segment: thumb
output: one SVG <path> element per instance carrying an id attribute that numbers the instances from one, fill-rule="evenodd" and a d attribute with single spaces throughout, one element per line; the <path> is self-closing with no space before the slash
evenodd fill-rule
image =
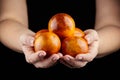
<path id="1" fill-rule="evenodd" d="M 33 46 L 34 38 L 33 36 L 29 35 L 21 35 L 20 40 L 20 41 L 22 45 Z"/>
<path id="2" fill-rule="evenodd" d="M 86 35 L 85 38 L 88 42 L 88 44 L 90 44 L 95 41 L 98 41 L 99 37 L 98 38 L 98 34 L 95 30 L 91 29 L 87 29 L 89 30 L 84 31 Z"/>

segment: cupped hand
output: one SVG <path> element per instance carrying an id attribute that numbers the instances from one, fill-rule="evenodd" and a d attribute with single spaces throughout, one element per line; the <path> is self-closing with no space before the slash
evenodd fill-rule
<path id="1" fill-rule="evenodd" d="M 22 34 L 20 38 L 21 44 L 21 45 L 23 52 L 25 56 L 26 61 L 31 64 L 32 64 L 37 68 L 48 68 L 54 65 L 55 63 L 56 65 L 57 59 L 58 61 L 61 56 L 62 58 L 62 54 L 61 53 L 57 53 L 52 55 L 48 58 L 46 58 L 46 54 L 48 54 L 46 52 L 42 50 L 40 51 L 34 52 L 34 47 L 33 49 L 34 45 L 33 47 L 34 37 L 34 33 L 33 35 L 29 35 L 23 34 L 23 36 Z"/>
<path id="2" fill-rule="evenodd" d="M 98 53 L 99 39 L 98 33 L 93 29 L 88 29 L 84 31 L 85 33 L 85 39 L 86 39 L 88 43 L 89 49 L 88 53 L 84 54 L 80 53 L 81 54 L 76 55 L 76 57 L 71 57 L 73 56 L 67 55 L 64 56 L 60 59 L 61 63 L 62 63 L 70 68 L 79 68 L 83 67 L 89 62 L 93 61 L 93 60 L 97 55 Z"/>

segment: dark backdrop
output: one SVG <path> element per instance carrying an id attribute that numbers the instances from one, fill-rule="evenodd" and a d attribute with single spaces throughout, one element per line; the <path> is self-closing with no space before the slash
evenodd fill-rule
<path id="1" fill-rule="evenodd" d="M 114 78 L 114 80 L 116 80 L 118 77 L 120 80 L 119 76 L 120 72 L 120 52 L 118 51 L 110 55 L 100 59 L 97 59 L 89 63 L 84 67 L 80 69 L 70 69 L 67 67 L 59 63 L 52 67 L 47 69 L 36 69 L 33 65 L 26 63 L 25 59 L 23 54 L 20 54 L 11 50 L 0 43 L 0 66 L 0 76 L 4 78 L 3 79 L 25 79 L 40 80 L 62 80 L 66 79 L 73 80 L 95 80 L 107 78 Z M 36 32 L 37 31 L 43 28 L 47 28 L 48 22 L 51 17 L 55 14 L 60 12 L 64 12 L 70 14 L 74 19 L 76 23 L 76 26 L 84 30 L 90 28 L 94 28 L 95 14 L 95 1 L 93 0 L 51 0 L 43 0 L 40 2 L 41 0 L 28 0 L 27 3 L 28 7 L 29 25 L 30 29 Z"/>

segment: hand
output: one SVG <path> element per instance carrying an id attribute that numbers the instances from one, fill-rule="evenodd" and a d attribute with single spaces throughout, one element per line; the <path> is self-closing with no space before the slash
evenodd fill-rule
<path id="1" fill-rule="evenodd" d="M 22 49 L 25 56 L 26 61 L 31 64 L 32 64 L 37 68 L 48 68 L 54 65 L 57 61 L 57 59 L 58 61 L 61 56 L 62 58 L 62 54 L 60 53 L 51 55 L 49 58 L 45 58 L 45 57 L 47 53 L 46 52 L 42 50 L 37 52 L 34 52 L 33 48 L 34 36 L 33 38 L 34 34 L 32 35 L 28 35 L 24 34 L 20 37 L 21 45 Z"/>
<path id="2" fill-rule="evenodd" d="M 97 55 L 98 53 L 99 39 L 98 34 L 95 30 L 91 29 L 89 29 L 84 31 L 86 35 L 85 34 L 85 38 L 88 42 L 89 48 L 89 50 L 87 54 L 80 54 L 76 55 L 76 57 L 75 58 L 69 55 L 66 55 L 62 57 L 60 61 L 62 61 L 60 62 L 67 66 L 71 68 L 79 68 L 84 67 L 87 63 L 92 61 Z"/>

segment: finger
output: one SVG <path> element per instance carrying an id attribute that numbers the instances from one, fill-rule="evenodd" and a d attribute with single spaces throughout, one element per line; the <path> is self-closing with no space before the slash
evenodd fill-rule
<path id="1" fill-rule="evenodd" d="M 35 52 L 35 53 L 31 55 L 30 62 L 34 63 L 33 64 L 39 61 L 40 61 L 44 60 L 46 56 L 46 52 L 41 50 L 42 51 Z"/>
<path id="2" fill-rule="evenodd" d="M 45 51 L 41 50 L 37 52 L 40 54 L 38 54 L 39 56 L 39 60 L 42 60 L 46 57 L 47 53 Z"/>
<path id="3" fill-rule="evenodd" d="M 95 30 L 92 29 L 88 29 L 83 32 L 86 34 L 88 34 L 92 32 L 93 31 Z"/>
<path id="4" fill-rule="evenodd" d="M 23 51 L 26 56 L 29 55 L 33 54 L 34 53 L 35 53 L 33 49 L 33 47 L 25 45 L 23 45 L 21 46 Z"/>
<path id="5" fill-rule="evenodd" d="M 69 55 L 66 55 L 64 56 L 60 59 L 60 61 L 61 63 L 70 68 L 73 68 L 73 66 L 66 61 L 69 61 L 70 59 L 71 58 L 72 59 L 74 58 Z M 70 56 L 70 58 L 68 57 L 69 56 Z"/>
<path id="6" fill-rule="evenodd" d="M 25 45 L 21 47 L 23 48 L 22 49 L 25 55 L 26 61 L 29 63 L 35 63 L 37 61 L 41 60 L 46 56 L 46 52 L 42 51 L 34 52 L 33 48 Z"/>
<path id="7" fill-rule="evenodd" d="M 60 58 L 64 55 L 63 54 L 59 52 L 60 53 L 56 53 L 58 54 Z"/>
<path id="8" fill-rule="evenodd" d="M 71 63 L 71 65 L 74 65 L 74 68 L 81 68 L 85 66 L 88 62 L 86 61 L 72 60 Z"/>
<path id="9" fill-rule="evenodd" d="M 98 52 L 98 41 L 94 41 L 90 46 L 89 48 L 89 52 L 85 54 L 78 54 L 76 57 L 76 59 L 84 61 L 90 62 L 97 56 Z"/>
<path id="10" fill-rule="evenodd" d="M 90 44 L 94 41 L 100 40 L 99 39 L 98 34 L 95 30 L 89 29 L 85 31 L 84 31 L 86 35 L 85 38 L 87 40 L 88 44 Z"/>
<path id="11" fill-rule="evenodd" d="M 87 61 L 83 61 L 79 60 L 81 61 L 75 59 L 75 58 L 70 57 L 72 56 L 66 56 L 66 60 L 64 59 L 66 63 L 68 63 L 70 67 L 75 68 L 79 68 L 84 67 L 87 63 Z M 69 58 L 69 59 L 68 60 L 68 58 Z"/>
<path id="12" fill-rule="evenodd" d="M 66 60 L 60 59 L 60 63 L 61 63 L 70 68 L 72 68 L 74 67 L 65 61 Z"/>
<path id="13" fill-rule="evenodd" d="M 30 55 L 25 55 L 26 59 L 27 62 L 33 64 L 41 60 L 43 60 L 46 55 L 46 52 L 42 51 L 39 51 Z"/>
<path id="14" fill-rule="evenodd" d="M 54 54 L 52 55 L 48 58 L 41 61 L 35 63 L 34 66 L 37 68 L 47 68 L 53 66 L 57 61 L 58 59 L 59 61 L 60 56 L 58 54 Z"/>

